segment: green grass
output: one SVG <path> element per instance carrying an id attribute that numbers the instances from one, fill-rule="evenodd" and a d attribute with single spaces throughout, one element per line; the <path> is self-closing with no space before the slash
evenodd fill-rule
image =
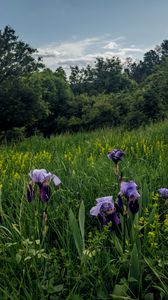
<path id="1" fill-rule="evenodd" d="M 165 201 L 153 193 L 162 187 L 168 187 L 168 122 L 167 122 L 130 132 L 108 129 L 104 129 L 89 133 L 67 134 L 46 139 L 36 136 L 11 145 L 1 145 L 0 158 L 0 168 L 1 172 L 0 185 L 1 189 L 0 200 L 0 299 L 33 299 L 67 299 L 71 300 L 92 299 L 123 299 L 166 300 L 168 296 L 168 273 L 167 269 L 168 259 L 168 207 Z M 120 165 L 126 180 L 135 180 L 141 195 L 139 212 L 133 220 L 130 215 L 125 221 L 121 216 L 123 230 L 121 236 L 117 236 L 106 228 L 100 231 L 97 219 L 89 215 L 89 211 L 98 197 L 112 195 L 116 200 L 118 192 L 118 181 L 114 171 L 114 164 L 106 158 L 109 150 L 116 148 L 124 149 L 126 154 Z M 36 168 L 44 168 L 60 177 L 62 184 L 58 190 L 51 184 L 52 195 L 47 210 L 47 223 L 42 222 L 44 206 L 38 202 L 38 192 L 35 201 L 28 203 L 26 199 L 26 187 L 29 180 L 28 174 L 30 170 Z M 130 230 L 125 227 L 128 221 Z"/>

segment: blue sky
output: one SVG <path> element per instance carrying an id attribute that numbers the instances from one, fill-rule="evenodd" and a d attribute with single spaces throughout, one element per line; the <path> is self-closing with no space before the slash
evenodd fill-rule
<path id="1" fill-rule="evenodd" d="M 168 0 L 0 0 L 0 29 L 2 30 L 6 25 L 10 25 L 16 32 L 20 39 L 30 44 L 33 48 L 37 48 L 39 52 L 43 57 L 43 62 L 50 68 L 54 70 L 61 65 L 68 71 L 70 65 L 82 67 L 93 63 L 96 57 L 107 57 L 118 56 L 123 62 L 126 57 L 131 57 L 134 59 L 142 59 L 145 52 L 160 44 L 163 40 L 168 39 Z"/>

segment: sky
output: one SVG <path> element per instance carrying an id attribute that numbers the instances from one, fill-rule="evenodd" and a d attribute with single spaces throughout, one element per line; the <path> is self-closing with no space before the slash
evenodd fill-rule
<path id="1" fill-rule="evenodd" d="M 156 45 L 160 45 L 162 41 L 168 39 L 168 0 L 0 0 L 0 30 L 3 30 L 6 25 L 10 25 L 14 30 L 19 39 L 27 43 L 32 47 L 37 49 L 40 56 L 42 56 L 44 64 L 53 70 L 61 66 L 64 68 L 67 73 L 70 72 L 70 66 L 86 67 L 88 64 L 93 65 L 97 57 L 110 58 L 114 56 L 119 57 L 122 62 L 129 57 L 138 60 L 142 59 L 145 52 L 155 48 Z"/>

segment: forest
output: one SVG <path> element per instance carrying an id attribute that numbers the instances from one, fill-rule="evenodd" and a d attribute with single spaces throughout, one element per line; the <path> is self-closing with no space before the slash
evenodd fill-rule
<path id="1" fill-rule="evenodd" d="M 13 28 L 7 26 L 2 30 L 0 30 L 0 137 L 10 139 L 14 137 L 25 136 L 30 136 L 35 133 L 39 133 L 46 137 L 55 134 L 66 132 L 88 131 L 101 127 L 123 127 L 129 130 L 141 126 L 163 120 L 167 118 L 168 102 L 168 40 L 165 40 L 159 45 L 144 54 L 143 59 L 139 61 L 133 61 L 129 56 L 123 64 L 118 57 L 108 58 L 97 57 L 93 66 L 89 65 L 81 69 L 77 66 L 72 66 L 69 78 L 68 78 L 62 66 L 53 71 L 45 66 L 42 61 L 42 58 L 38 56 L 38 52 L 28 44 L 20 40 Z"/>

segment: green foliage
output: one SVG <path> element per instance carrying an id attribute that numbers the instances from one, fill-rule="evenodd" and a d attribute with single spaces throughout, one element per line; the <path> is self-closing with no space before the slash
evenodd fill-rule
<path id="1" fill-rule="evenodd" d="M 41 60 L 37 55 L 36 49 L 32 49 L 29 45 L 19 40 L 14 31 L 10 26 L 6 26 L 3 31 L 0 31 L 0 104 L 0 125 L 1 137 L 9 140 L 15 139 L 17 130 L 23 130 L 24 136 L 29 136 L 36 132 L 42 133 L 45 137 L 53 134 L 67 132 L 86 131 L 102 127 L 120 127 L 130 129 L 137 128 L 167 118 L 168 105 L 167 82 L 168 63 L 167 60 L 167 40 L 163 41 L 155 50 L 151 50 L 144 54 L 144 58 L 139 62 L 135 62 L 128 57 L 123 65 L 118 57 L 106 58 L 97 57 L 93 66 L 88 65 L 80 70 L 78 66 L 71 67 L 71 73 L 68 81 L 64 70 L 61 66 L 53 72 L 47 68 L 40 72 L 39 71 L 43 66 L 40 61 Z"/>
<path id="2" fill-rule="evenodd" d="M 118 57 L 112 57 L 114 58 L 104 60 L 103 58 L 96 58 L 96 61 L 94 67 L 88 65 L 85 70 L 83 67 L 81 70 L 76 66 L 71 68 L 70 82 L 72 89 L 75 94 L 79 94 L 86 93 L 90 95 L 108 94 L 113 92 L 113 93 L 125 90 L 130 90 L 132 87 L 132 81 L 128 77 L 126 73 L 124 75 L 122 72 L 122 65 Z"/>
<path id="3" fill-rule="evenodd" d="M 73 96 L 69 86 L 67 82 L 63 72 L 59 69 L 54 72 L 48 69 L 47 69 L 42 72 L 33 74 L 30 79 L 32 83 L 38 81 L 39 85 L 40 85 L 41 95 L 42 100 L 46 103 L 49 111 L 47 118 L 40 118 L 35 127 L 46 135 L 49 135 L 53 133 L 60 132 L 64 130 L 64 124 L 60 121 L 66 119 L 67 115 L 69 115 L 69 108 L 71 100 Z M 67 123 L 65 120 L 65 128 L 67 128 Z"/>
<path id="4" fill-rule="evenodd" d="M 36 86 L 35 90 L 24 77 L 21 79 L 14 79 L 5 83 L 6 84 L 1 84 L 0 97 L 0 113 L 1 117 L 0 122 L 0 129 L 5 131 L 9 130 L 13 128 L 18 128 L 33 124 L 39 119 L 45 116 L 47 112 L 47 108 L 45 103 L 41 99 L 40 92 Z"/>

